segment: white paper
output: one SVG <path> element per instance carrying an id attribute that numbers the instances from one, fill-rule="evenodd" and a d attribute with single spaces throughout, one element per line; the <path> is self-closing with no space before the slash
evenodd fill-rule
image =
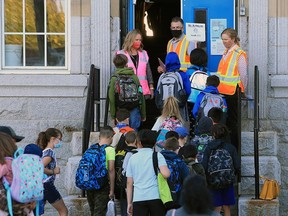
<path id="1" fill-rule="evenodd" d="M 206 39 L 205 24 L 199 23 L 186 23 L 186 39 L 189 41 L 195 41 L 204 42 Z"/>

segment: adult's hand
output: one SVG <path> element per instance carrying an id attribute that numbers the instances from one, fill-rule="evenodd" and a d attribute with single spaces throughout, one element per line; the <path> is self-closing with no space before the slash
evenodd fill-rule
<path id="1" fill-rule="evenodd" d="M 164 71 L 164 69 L 160 66 L 158 66 L 157 69 L 158 73 L 163 73 Z"/>

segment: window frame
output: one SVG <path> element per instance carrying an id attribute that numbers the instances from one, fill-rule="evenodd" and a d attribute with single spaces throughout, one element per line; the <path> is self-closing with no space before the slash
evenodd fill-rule
<path id="1" fill-rule="evenodd" d="M 23 22 L 23 30 L 21 33 L 17 32 L 5 32 L 5 26 L 4 1 L 6 0 L 1 0 L 0 4 L 1 12 L 0 33 L 1 46 L 0 49 L 1 56 L 0 63 L 0 73 L 11 74 L 68 74 L 70 69 L 70 46 L 69 44 L 70 38 L 68 29 L 70 29 L 70 24 L 69 20 L 70 14 L 70 7 L 69 0 L 60 0 L 61 2 L 64 1 L 65 25 L 64 33 L 51 32 L 47 32 L 47 16 L 44 15 L 44 32 L 25 32 L 25 24 L 26 20 L 25 13 L 25 6 L 22 8 L 23 18 L 22 16 Z M 26 46 L 25 41 L 27 35 L 44 35 L 44 66 L 5 66 L 5 36 L 9 34 L 10 35 L 23 35 L 23 43 L 24 48 Z M 65 59 L 64 66 L 47 66 L 47 36 L 54 35 L 64 36 L 65 40 Z M 44 0 L 44 14 L 47 14 L 47 0 Z M 23 57 L 24 55 L 23 61 L 27 60 L 26 59 L 26 51 L 27 50 L 23 49 Z M 25 5 L 26 0 L 22 0 L 22 4 Z"/>

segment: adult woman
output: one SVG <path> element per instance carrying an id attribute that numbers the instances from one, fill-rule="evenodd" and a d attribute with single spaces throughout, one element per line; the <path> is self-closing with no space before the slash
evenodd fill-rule
<path id="1" fill-rule="evenodd" d="M 231 28 L 226 28 L 221 34 L 222 41 L 226 49 L 218 66 L 218 75 L 220 80 L 220 84 L 218 87 L 219 93 L 224 94 L 226 98 L 228 110 L 227 113 L 227 125 L 231 132 L 232 143 L 237 149 L 238 145 L 238 136 L 237 129 L 239 125 L 237 123 L 238 114 L 237 113 L 238 107 L 237 94 L 236 90 L 237 86 L 239 86 L 243 95 L 247 86 L 247 56 L 245 52 L 240 48 L 239 39 L 237 32 Z"/>
<path id="2" fill-rule="evenodd" d="M 135 29 L 131 31 L 126 35 L 122 48 L 122 50 L 118 51 L 117 50 L 117 54 L 123 54 L 127 56 L 128 60 L 128 67 L 129 67 L 133 68 L 134 72 L 138 77 L 141 85 L 142 86 L 143 94 L 144 95 L 146 99 L 153 98 L 154 95 L 153 78 L 149 62 L 149 58 L 147 53 L 143 48 L 142 40 L 142 36 L 140 31 L 136 29 Z"/>
<path id="3" fill-rule="evenodd" d="M 60 169 L 57 165 L 56 160 L 56 156 L 53 148 L 60 148 L 62 145 L 62 135 L 61 131 L 55 128 L 48 128 L 47 130 L 39 133 L 36 143 L 43 150 L 43 154 L 42 159 L 44 166 L 44 173 L 49 176 L 44 181 L 44 202 L 48 201 L 57 211 L 60 216 L 68 216 L 68 210 L 60 194 L 56 188 L 54 182 L 56 178 L 56 174 L 60 174 Z"/>

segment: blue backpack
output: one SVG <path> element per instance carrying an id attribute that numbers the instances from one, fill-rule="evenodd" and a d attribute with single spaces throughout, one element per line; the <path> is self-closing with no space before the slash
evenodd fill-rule
<path id="1" fill-rule="evenodd" d="M 79 163 L 79 165 L 76 172 L 76 186 L 81 189 L 84 190 L 98 190 L 102 188 L 108 184 L 108 171 L 106 167 L 106 155 L 105 148 L 109 145 L 104 145 L 100 146 L 99 144 L 93 144 L 90 148 L 86 150 Z"/>

